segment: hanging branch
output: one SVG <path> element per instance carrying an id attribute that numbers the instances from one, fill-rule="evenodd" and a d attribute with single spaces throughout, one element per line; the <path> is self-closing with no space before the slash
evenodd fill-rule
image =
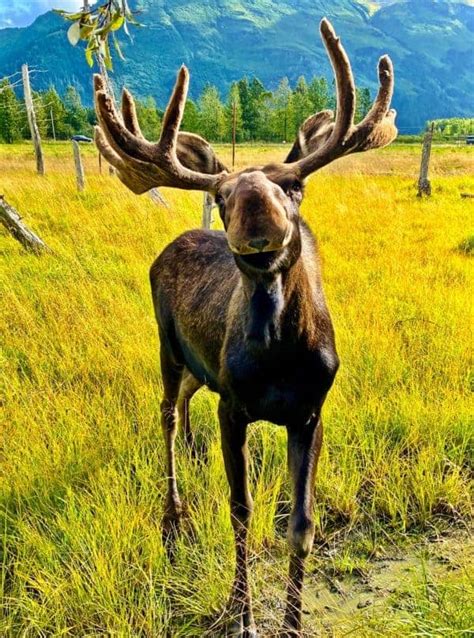
<path id="1" fill-rule="evenodd" d="M 72 23 L 68 30 L 67 35 L 70 44 L 75 46 L 81 41 L 86 42 L 85 56 L 89 66 L 93 66 L 94 58 L 102 58 L 107 69 L 111 70 L 113 66 L 109 42 L 109 36 L 111 36 L 115 50 L 120 59 L 124 59 L 119 43 L 116 37 L 116 32 L 122 29 L 127 36 L 131 38 L 128 28 L 128 24 L 140 26 L 135 18 L 136 12 L 131 11 L 126 0 L 108 0 L 91 8 L 89 4 L 89 0 L 85 0 L 83 8 L 78 12 L 70 12 L 63 10 L 53 10 Z"/>

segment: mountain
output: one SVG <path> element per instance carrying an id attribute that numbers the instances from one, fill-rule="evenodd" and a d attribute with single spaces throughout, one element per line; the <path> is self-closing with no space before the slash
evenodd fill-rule
<path id="1" fill-rule="evenodd" d="M 293 83 L 300 74 L 333 76 L 317 31 L 319 20 L 326 14 L 341 36 L 351 59 L 358 86 L 367 86 L 374 92 L 377 86 L 376 67 L 378 57 L 386 52 L 392 56 L 396 71 L 396 92 L 393 103 L 399 113 L 398 122 L 402 132 L 417 131 L 428 118 L 473 116 L 474 8 L 469 3 L 446 0 L 376 1 L 366 0 L 209 0 L 205 3 L 189 0 L 136 0 L 131 4 L 140 12 L 139 21 L 145 26 L 133 29 L 133 42 L 122 40 L 126 62 L 116 61 L 114 75 L 117 85 L 125 84 L 139 96 L 153 95 L 160 105 L 164 105 L 174 81 L 177 68 L 183 61 L 191 69 L 191 96 L 197 96 L 208 81 L 215 84 L 225 93 L 231 82 L 245 75 L 256 75 L 267 85 L 274 87 L 285 74 Z M 48 11 L 27 28 L 9 28 L 0 30 L 0 77 L 18 71 L 23 61 L 44 72 L 34 76 L 35 89 L 45 89 L 52 83 L 62 92 L 70 82 L 77 86 L 86 102 L 91 102 L 91 74 L 80 47 L 72 48 L 64 35 L 68 25 L 56 15 Z"/>

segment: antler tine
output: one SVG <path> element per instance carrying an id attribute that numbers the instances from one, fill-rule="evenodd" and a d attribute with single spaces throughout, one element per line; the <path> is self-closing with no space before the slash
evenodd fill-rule
<path id="1" fill-rule="evenodd" d="M 107 94 L 104 80 L 100 74 L 94 74 L 93 78 L 94 90 L 94 100 L 95 108 L 100 128 L 101 134 L 95 134 L 95 140 L 98 147 L 102 154 L 113 166 L 119 170 L 118 159 L 128 158 L 127 155 L 115 140 L 108 127 L 107 121 L 102 115 L 98 98 L 99 94 Z M 106 157 L 109 156 L 111 160 Z"/>
<path id="2" fill-rule="evenodd" d="M 335 125 L 332 136 L 334 143 L 342 143 L 344 139 L 353 123 L 355 111 L 356 91 L 351 67 L 349 59 L 345 51 L 330 22 L 324 17 L 320 25 L 320 30 L 323 41 L 328 52 L 335 75 L 336 80 L 337 98 L 337 105 Z"/>
<path id="3" fill-rule="evenodd" d="M 162 131 L 160 138 L 159 145 L 163 153 L 168 154 L 168 153 L 175 154 L 177 138 L 179 129 L 182 119 L 188 91 L 189 81 L 189 73 L 186 67 L 182 65 L 179 71 L 174 89 L 163 118 Z"/>
<path id="4" fill-rule="evenodd" d="M 350 62 L 346 53 L 330 22 L 325 18 L 321 21 L 320 28 L 321 36 L 329 56 L 335 74 L 337 94 L 337 109 L 334 127 L 329 138 L 322 147 L 295 163 L 300 172 L 302 179 L 340 155 L 346 139 L 352 127 L 355 110 L 355 87 Z"/>
<path id="5" fill-rule="evenodd" d="M 395 123 L 396 111 L 389 109 L 393 93 L 394 81 L 393 64 L 388 56 L 384 56 L 380 58 L 378 65 L 379 81 L 379 90 L 376 98 L 370 110 L 363 120 L 356 126 L 347 142 L 348 152 L 361 152 L 375 148 L 380 148 L 387 145 L 394 140 L 398 132 Z"/>
<path id="6" fill-rule="evenodd" d="M 387 113 L 389 109 L 393 95 L 394 83 L 394 71 L 392 61 L 388 55 L 384 55 L 379 60 L 378 65 L 379 87 L 377 96 L 370 110 L 364 119 L 370 119 L 384 117 Z"/>
<path id="7" fill-rule="evenodd" d="M 151 143 L 144 138 L 139 127 L 134 101 L 129 92 L 125 90 L 122 97 L 122 107 L 123 123 L 111 99 L 107 94 L 101 77 L 97 75 L 94 80 L 96 109 L 101 131 L 96 133 L 96 142 L 99 149 L 106 159 L 117 168 L 119 178 L 134 192 L 141 193 L 154 187 L 165 186 L 197 190 L 214 191 L 223 174 L 208 174 L 192 170 L 180 163 L 176 149 L 179 128 L 183 115 L 189 80 L 188 70 L 183 66 L 179 71 L 174 90 L 165 114 L 159 143 Z"/>
<path id="8" fill-rule="evenodd" d="M 103 131 L 99 126 L 94 126 L 94 140 L 101 154 L 105 159 L 110 164 L 118 170 L 125 168 L 125 164 L 123 159 L 118 155 L 108 142 L 106 137 Z"/>
<path id="9" fill-rule="evenodd" d="M 134 99 L 130 92 L 125 87 L 122 92 L 122 116 L 125 127 L 135 136 L 140 139 L 145 139 L 142 133 L 137 116 L 136 107 Z"/>
<path id="10" fill-rule="evenodd" d="M 109 142 L 116 150 L 120 149 L 124 153 L 132 158 L 144 161 L 152 161 L 154 153 L 154 145 L 143 139 L 138 138 L 124 126 L 116 110 L 112 99 L 103 89 L 95 92 L 96 102 L 96 108 L 101 126 Z"/>

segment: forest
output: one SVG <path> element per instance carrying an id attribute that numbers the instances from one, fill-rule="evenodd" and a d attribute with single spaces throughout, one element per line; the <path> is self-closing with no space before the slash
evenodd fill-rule
<path id="1" fill-rule="evenodd" d="M 333 87 L 323 77 L 314 77 L 309 83 L 302 75 L 293 88 L 287 78 L 283 78 L 273 92 L 256 77 L 249 79 L 245 77 L 231 85 L 227 98 L 223 101 L 217 88 L 210 84 L 206 86 L 198 99 L 187 101 L 182 128 L 190 132 L 198 133 L 213 142 L 231 142 L 234 116 L 237 142 L 260 141 L 270 141 L 281 142 L 293 139 L 300 125 L 309 115 L 321 110 L 334 107 Z M 59 140 L 69 139 L 74 134 L 91 135 L 95 119 L 94 109 L 83 104 L 78 90 L 71 84 L 62 97 L 52 85 L 48 90 L 34 93 L 33 97 L 40 133 L 43 138 Z M 9 78 L 0 81 L 0 142 L 11 143 L 30 137 L 25 108 L 22 100 L 11 85 Z M 155 139 L 159 134 L 163 112 L 151 96 L 137 101 L 138 114 L 144 134 L 148 139 Z M 355 119 L 360 120 L 366 113 L 371 103 L 371 96 L 368 88 L 358 89 L 358 111 Z"/>

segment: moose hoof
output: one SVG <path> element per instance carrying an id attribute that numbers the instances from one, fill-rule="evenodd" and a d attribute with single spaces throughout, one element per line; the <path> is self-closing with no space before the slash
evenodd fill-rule
<path id="1" fill-rule="evenodd" d="M 162 541 L 168 555 L 168 557 L 173 563 L 175 555 L 175 546 L 182 529 L 182 522 L 183 510 L 180 503 L 178 507 L 166 508 L 162 520 Z"/>
<path id="2" fill-rule="evenodd" d="M 242 617 L 238 620 L 233 621 L 229 626 L 227 631 L 226 636 L 230 638 L 258 638 L 256 627 L 254 623 L 247 625 L 245 624 L 243 614 Z"/>
<path id="3" fill-rule="evenodd" d="M 227 625 L 226 637 L 233 638 L 257 638 L 258 635 L 252 612 L 240 611 L 235 611 L 235 607 L 233 614 L 231 610 L 229 613 L 230 620 L 228 626 Z"/>
<path id="4" fill-rule="evenodd" d="M 278 634 L 278 638 L 301 638 L 302 634 L 301 630 L 295 628 L 291 628 L 287 623 L 285 623 Z"/>

